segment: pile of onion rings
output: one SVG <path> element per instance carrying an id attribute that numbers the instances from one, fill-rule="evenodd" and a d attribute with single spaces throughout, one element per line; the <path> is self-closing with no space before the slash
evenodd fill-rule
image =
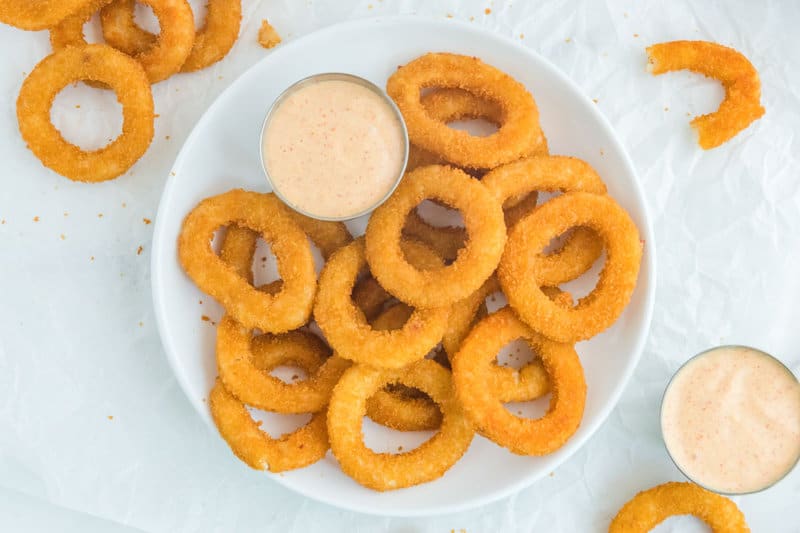
<path id="1" fill-rule="evenodd" d="M 235 190 L 203 200 L 186 217 L 179 240 L 179 259 L 190 278 L 225 309 L 217 330 L 216 360 L 219 377 L 212 393 L 211 409 L 221 434 L 237 456 L 253 467 L 274 470 L 303 467 L 323 457 L 328 446 L 344 472 L 366 487 L 384 492 L 438 479 L 464 454 L 475 432 L 518 455 L 546 455 L 559 449 L 579 430 L 587 393 L 582 364 L 573 344 L 607 329 L 626 307 L 636 283 L 642 249 L 636 224 L 609 195 L 602 179 L 588 163 L 573 157 L 549 155 L 533 97 L 513 79 L 478 60 L 450 54 L 429 54 L 398 70 L 389 81 L 389 90 L 405 115 L 419 156 L 389 199 L 370 215 L 364 236 L 353 239 L 343 224 L 317 221 L 290 210 L 274 195 Z M 400 453 L 376 453 L 363 443 L 363 417 L 398 431 L 432 431 L 434 436 L 418 448 Z M 275 412 L 311 415 L 308 425 L 278 440 L 266 435 L 251 418 L 245 407 Z M 259 236 L 271 246 L 281 279 L 256 288 L 251 267 Z M 559 286 L 585 274 L 605 251 L 606 262 L 593 293 L 577 300 Z M 464 226 L 434 226 L 416 210 L 426 199 L 460 212 Z M 481 138 L 451 129 L 447 123 L 462 119 L 484 118 L 498 127 L 497 134 Z M 550 394 L 550 410 L 538 420 L 513 415 L 504 404 L 537 400 Z M 519 338 L 532 349 L 533 359 L 516 369 L 499 362 L 505 346 Z M 268 372 L 277 365 L 301 367 L 307 377 L 289 384 Z M 218 256 L 210 245 L 215 230 L 228 228 Z M 317 246 L 325 261 L 317 278 L 310 246 Z M 509 304 L 496 311 L 495 298 L 505 298 Z M 543 193 L 556 196 L 541 203 Z M 432 89 L 420 98 L 419 88 Z M 408 101 L 416 90 L 417 102 Z"/>
<path id="2" fill-rule="evenodd" d="M 715 43 L 703 41 L 673 41 L 652 45 L 646 49 L 648 57 L 648 71 L 655 75 L 673 71 L 687 69 L 717 80 L 722 84 L 725 90 L 725 97 L 716 111 L 693 119 L 691 124 L 699 134 L 698 142 L 703 149 L 712 149 L 726 142 L 763 115 L 766 111 L 760 103 L 761 87 L 758 73 L 750 61 L 739 52 L 731 48 Z"/>
<path id="3" fill-rule="evenodd" d="M 196 31 L 192 10 L 187 0 L 139 0 L 152 9 L 159 22 L 160 33 L 154 35 L 138 27 L 133 20 L 135 0 L 8 0 L 0 2 L 0 22 L 28 30 L 49 30 L 53 53 L 38 64 L 24 82 L 17 103 L 17 113 L 20 131 L 29 148 L 45 166 L 74 181 L 99 182 L 116 178 L 125 173 L 146 151 L 153 137 L 155 113 L 150 85 L 162 81 L 179 72 L 192 72 L 208 66 L 225 57 L 238 37 L 241 20 L 241 0 L 211 0 L 203 27 Z M 50 109 L 56 96 L 66 85 L 81 81 L 95 88 L 113 89 L 123 108 L 123 132 L 118 138 L 99 150 L 87 151 L 66 141 L 50 121 Z M 106 45 L 88 45 L 83 32 L 84 25 L 99 11 Z"/>
<path id="4" fill-rule="evenodd" d="M 641 492 L 623 506 L 610 524 L 609 533 L 642 533 L 649 532 L 661 522 L 672 516 L 679 515 L 693 515 L 703 521 L 716 533 L 750 533 L 749 528 L 742 513 L 734 502 L 723 496 L 709 491 L 693 483 L 681 482 L 668 482 Z"/>

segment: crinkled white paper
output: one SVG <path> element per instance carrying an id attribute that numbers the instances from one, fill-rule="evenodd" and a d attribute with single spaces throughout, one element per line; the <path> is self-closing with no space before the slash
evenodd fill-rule
<path id="1" fill-rule="evenodd" d="M 800 373 L 800 110 L 800 4 L 792 2 L 600 1 L 352 1 L 245 0 L 240 40 L 224 61 L 200 73 L 177 76 L 153 88 L 158 114 L 155 141 L 145 156 L 124 178 L 98 185 L 78 185 L 45 170 L 26 148 L 17 131 L 14 101 L 26 73 L 50 50 L 47 35 L 0 27 L 0 239 L 0 522 L 2 531 L 110 531 L 189 532 L 198 531 L 363 532 L 604 531 L 617 509 L 637 491 L 680 476 L 665 453 L 658 429 L 660 397 L 671 373 L 690 355 L 718 343 L 748 343 L 777 355 Z M 644 356 L 617 409 L 588 445 L 548 478 L 504 501 L 462 514 L 421 519 L 384 519 L 340 511 L 293 494 L 239 463 L 199 419 L 184 397 L 164 357 L 154 322 L 149 285 L 149 247 L 159 195 L 176 153 L 205 108 L 235 78 L 267 53 L 255 40 L 262 19 L 268 18 L 286 41 L 347 19 L 401 13 L 458 19 L 513 38 L 542 54 L 570 76 L 610 119 L 638 169 L 654 220 L 658 252 L 658 291 L 653 326 Z M 766 116 L 730 142 L 708 153 L 699 149 L 688 124 L 690 117 L 714 109 L 723 95 L 717 84 L 686 72 L 653 77 L 644 72 L 646 44 L 675 39 L 704 39 L 731 45 L 745 53 L 760 71 Z M 71 138 L 100 146 L 122 123 L 113 96 L 80 87 L 61 94 L 53 110 L 54 120 Z M 767 492 L 737 499 L 754 532 L 800 532 L 800 468 Z M 702 530 L 693 519 L 682 518 L 659 527 L 658 532 Z"/>

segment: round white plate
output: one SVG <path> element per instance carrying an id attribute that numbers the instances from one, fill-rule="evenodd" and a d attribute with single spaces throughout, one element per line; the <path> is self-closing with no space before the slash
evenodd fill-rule
<path id="1" fill-rule="evenodd" d="M 183 218 L 201 199 L 238 187 L 260 191 L 268 190 L 259 162 L 259 133 L 266 110 L 281 91 L 294 82 L 309 75 L 328 71 L 354 73 L 382 86 L 397 67 L 428 51 L 445 51 L 477 56 L 512 75 L 527 86 L 537 101 L 551 153 L 577 156 L 591 163 L 607 183 L 611 195 L 630 212 L 647 244 L 638 284 L 629 307 L 612 329 L 578 346 L 589 389 L 582 426 L 562 449 L 546 457 L 520 457 L 478 436 L 465 456 L 438 481 L 383 494 L 366 489 L 342 473 L 331 454 L 311 467 L 278 475 L 263 474 L 308 497 L 343 508 L 383 515 L 406 516 L 453 512 L 508 496 L 554 470 L 590 438 L 615 405 L 640 356 L 649 329 L 655 290 L 654 240 L 643 194 L 631 163 L 606 120 L 570 80 L 537 54 L 507 39 L 455 22 L 406 17 L 362 20 L 336 25 L 281 45 L 232 84 L 207 110 L 182 148 L 163 193 L 156 222 L 152 259 L 152 288 L 158 327 L 169 360 L 190 401 L 216 434 L 205 400 L 216 376 L 214 353 L 215 329 L 201 314 L 217 322 L 222 310 L 195 287 L 182 270 L 177 259 L 176 244 Z M 365 421 L 368 444 L 385 450 L 422 439 L 421 435 L 401 436 Z M 353 232 L 363 233 L 364 220 L 350 224 Z"/>

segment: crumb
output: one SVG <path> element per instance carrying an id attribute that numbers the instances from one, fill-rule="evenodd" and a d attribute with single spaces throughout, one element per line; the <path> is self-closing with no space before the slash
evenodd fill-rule
<path id="1" fill-rule="evenodd" d="M 599 100 L 597 98 L 593 98 L 592 101 L 596 104 L 598 104 Z"/>
<path id="2" fill-rule="evenodd" d="M 121 204 L 122 208 L 126 208 L 127 206 L 128 205 L 124 202 Z"/>
<path id="3" fill-rule="evenodd" d="M 154 114 L 154 118 L 159 118 L 160 116 L 160 114 Z"/>
<path id="4" fill-rule="evenodd" d="M 114 416 L 113 418 L 113 415 L 109 415 L 107 416 L 108 420 L 113 420 Z"/>
<path id="5" fill-rule="evenodd" d="M 446 18 L 448 18 L 452 19 L 453 17 L 453 15 L 449 13 L 447 13 L 446 16 Z"/>
<path id="6" fill-rule="evenodd" d="M 34 222 L 39 222 L 40 219 L 39 216 L 34 216 L 33 219 Z"/>
<path id="7" fill-rule="evenodd" d="M 634 33 L 633 36 L 634 38 L 638 38 L 639 36 L 639 34 L 638 33 Z"/>
<path id="8" fill-rule="evenodd" d="M 403 446 L 398 446 L 397 449 L 398 451 L 402 451 L 403 450 Z"/>
<path id="9" fill-rule="evenodd" d="M 201 315 L 201 320 L 204 321 L 209 322 L 210 320 L 210 318 L 209 317 L 205 315 Z"/>
<path id="10" fill-rule="evenodd" d="M 68 217 L 69 215 L 69 213 L 65 211 L 63 214 L 64 217 Z"/>
<path id="11" fill-rule="evenodd" d="M 524 33 L 520 33 L 519 37 L 520 39 L 524 39 L 525 36 Z"/>
<path id="12" fill-rule="evenodd" d="M 262 256 L 261 260 L 262 262 L 266 262 L 267 261 L 267 257 L 266 256 Z"/>
<path id="13" fill-rule="evenodd" d="M 76 109 L 80 109 L 81 108 L 80 104 L 76 104 L 75 107 Z"/>
<path id="14" fill-rule="evenodd" d="M 523 414 L 521 410 L 519 410 L 518 409 L 517 414 L 521 416 Z"/>
<path id="15" fill-rule="evenodd" d="M 218 77 L 218 80 L 222 80 L 223 78 L 222 74 L 221 76 L 220 74 Z"/>
<path id="16" fill-rule="evenodd" d="M 143 322 L 141 321 L 139 322 L 138 323 L 139 327 L 143 327 Z"/>
<path id="17" fill-rule="evenodd" d="M 372 8 L 373 10 L 373 5 L 371 4 L 370 4 L 366 7 L 371 10 Z"/>
<path id="18" fill-rule="evenodd" d="M 263 421 L 259 420 L 260 421 L 257 421 L 255 425 L 258 427 L 261 427 L 263 425 Z"/>
<path id="19" fill-rule="evenodd" d="M 103 218 L 104 214 L 103 216 L 103 213 L 98 213 L 98 218 Z"/>
<path id="20" fill-rule="evenodd" d="M 601 149 L 600 151 L 600 155 L 603 156 L 604 156 L 604 150 Z"/>
<path id="21" fill-rule="evenodd" d="M 147 218 L 143 218 L 143 221 L 145 225 L 147 225 L 151 224 L 151 220 Z"/>
<path id="22" fill-rule="evenodd" d="M 565 39 L 566 44 L 567 43 L 571 42 L 571 37 L 570 39 L 569 37 Z"/>
<path id="23" fill-rule="evenodd" d="M 548 475 L 551 477 L 554 477 L 554 472 L 552 472 Z"/>
<path id="24" fill-rule="evenodd" d="M 165 138 L 165 140 L 170 140 L 170 135 L 166 135 Z"/>
<path id="25" fill-rule="evenodd" d="M 202 305 L 203 303 L 203 301 L 201 300 L 199 300 L 199 304 Z"/>
<path id="26" fill-rule="evenodd" d="M 94 256 L 90 256 L 90 262 L 94 262 L 95 258 Z"/>
<path id="27" fill-rule="evenodd" d="M 171 176 L 175 176 L 176 175 L 175 172 L 171 172 L 171 174 L 170 172 Z"/>
<path id="28" fill-rule="evenodd" d="M 474 16 L 470 16 L 469 19 L 469 21 L 472 21 L 470 22 L 474 21 Z"/>
<path id="29" fill-rule="evenodd" d="M 5 221 L 7 220 L 3 219 L 1 220 L 0 221 L 0 225 L 3 225 L 7 222 Z"/>
<path id="30" fill-rule="evenodd" d="M 687 111 L 686 116 L 691 116 L 691 114 L 692 113 L 688 112 Z"/>
<path id="31" fill-rule="evenodd" d="M 137 249 L 137 255 L 141 255 L 141 254 L 143 251 L 143 246 L 140 245 Z"/>
<path id="32" fill-rule="evenodd" d="M 299 375 L 295 374 L 291 376 L 291 380 L 294 380 L 292 381 L 299 379 Z"/>
<path id="33" fill-rule="evenodd" d="M 491 14 L 492 10 L 490 8 L 486 8 L 484 11 L 485 14 L 487 15 Z"/>
<path id="34" fill-rule="evenodd" d="M 670 110 L 669 109 L 669 108 L 665 106 L 664 109 L 665 112 Z"/>
<path id="35" fill-rule="evenodd" d="M 60 238 L 61 240 L 65 240 L 66 238 L 64 234 L 62 234 L 64 233 L 60 234 Z"/>
<path id="36" fill-rule="evenodd" d="M 273 48 L 281 42 L 281 38 L 275 29 L 269 24 L 268 20 L 264 19 L 258 33 L 258 41 L 261 46 L 267 49 Z"/>

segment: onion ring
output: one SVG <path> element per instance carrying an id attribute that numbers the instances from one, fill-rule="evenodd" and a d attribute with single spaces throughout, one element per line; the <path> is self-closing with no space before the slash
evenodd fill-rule
<path id="1" fill-rule="evenodd" d="M 379 390 L 367 400 L 366 409 L 367 416 L 377 423 L 401 431 L 411 431 L 432 430 L 440 427 L 442 419 L 441 412 L 435 402 L 417 390 L 398 384 L 393 384 Z M 376 318 L 372 324 L 373 329 L 383 331 L 400 329 L 408 320 L 414 310 L 401 302 L 387 309 Z"/>
<path id="2" fill-rule="evenodd" d="M 228 391 L 245 404 L 261 409 L 281 413 L 312 413 L 323 409 L 329 400 L 332 389 L 345 370 L 350 366 L 350 362 L 335 356 L 328 357 L 330 352 L 325 344 L 311 332 L 295 331 L 279 335 L 263 335 L 253 338 L 251 332 L 226 315 L 218 325 L 216 354 L 219 377 Z M 309 375 L 307 379 L 289 384 L 267 373 L 271 369 L 291 361 L 307 370 Z M 314 357 L 318 364 L 309 364 L 309 357 Z"/>
<path id="3" fill-rule="evenodd" d="M 237 40 L 241 23 L 241 0 L 208 0 L 207 13 L 203 27 L 195 32 L 193 14 L 191 27 L 193 44 L 188 55 L 180 68 L 180 72 L 192 72 L 204 68 L 221 60 L 226 56 Z M 157 39 L 155 35 L 139 27 L 134 20 L 135 0 L 118 0 L 101 11 L 101 19 L 104 38 L 111 45 L 131 55 L 139 54 L 151 47 Z"/>
<path id="4" fill-rule="evenodd" d="M 725 90 L 725 97 L 716 111 L 693 119 L 690 124 L 699 133 L 699 145 L 706 150 L 717 147 L 735 136 L 764 114 L 765 110 L 760 102 L 761 86 L 758 73 L 750 61 L 738 51 L 720 44 L 702 41 L 673 41 L 652 45 L 646 49 L 648 57 L 648 71 L 654 75 L 686 69 L 717 80 L 722 84 Z"/>
<path id="5" fill-rule="evenodd" d="M 334 389 L 328 411 L 328 432 L 331 438 L 331 450 L 345 473 L 364 486 L 379 491 L 392 490 L 415 485 L 439 478 L 465 454 L 475 433 L 455 397 L 449 372 L 433 361 L 421 360 L 405 368 L 393 370 L 376 368 L 365 365 L 355 365 L 346 371 Z M 366 447 L 363 441 L 362 421 L 366 408 L 367 399 L 382 388 L 391 383 L 399 383 L 424 391 L 439 407 L 442 414 L 441 426 L 432 438 L 415 449 L 401 454 L 376 453 Z"/>
<path id="6" fill-rule="evenodd" d="M 420 308 L 428 308 L 451 304 L 466 297 L 479 288 L 495 269 L 506 240 L 506 232 L 501 205 L 483 185 L 455 168 L 442 166 L 427 166 L 408 173 L 390 198 L 372 213 L 366 229 L 366 255 L 373 275 L 388 292 L 408 304 Z M 404 256 L 400 246 L 402 229 L 407 216 L 413 208 L 427 198 L 434 198 L 462 212 L 468 237 L 466 244 L 452 264 L 432 270 L 421 270 L 410 264 Z"/>
<path id="7" fill-rule="evenodd" d="M 669 482 L 638 493 L 635 497 L 625 504 L 610 524 L 609 533 L 646 533 L 664 520 L 675 515 L 693 515 L 707 524 L 714 533 L 749 533 L 750 529 L 746 523 L 744 515 L 733 501 L 721 495 L 708 491 L 693 483 L 679 482 Z"/>
<path id="8" fill-rule="evenodd" d="M 325 410 L 314 413 L 309 423 L 293 432 L 274 439 L 259 428 L 259 424 L 252 419 L 244 404 L 227 391 L 218 378 L 209 395 L 209 401 L 211 413 L 220 434 L 230 447 L 235 455 L 252 468 L 260 470 L 267 469 L 272 472 L 278 472 L 305 467 L 316 462 L 324 457 L 329 447 Z"/>
<path id="9" fill-rule="evenodd" d="M 396 102 L 406 122 L 411 143 L 436 154 L 459 166 L 473 168 L 491 168 L 518 159 L 527 154 L 540 131 L 538 127 L 538 111 L 534 100 L 525 87 L 510 76 L 476 58 L 446 53 L 428 53 L 399 68 L 387 81 L 387 93 Z M 486 137 L 473 136 L 466 132 L 453 129 L 446 124 L 430 116 L 420 101 L 420 90 L 430 87 L 443 88 L 461 88 L 479 97 L 495 103 L 502 108 L 504 120 L 497 132 Z"/>
<path id="10" fill-rule="evenodd" d="M 353 361 L 382 367 L 397 368 L 423 358 L 441 339 L 447 323 L 449 308 L 416 309 L 402 329 L 391 331 L 376 331 L 367 322 L 362 312 L 356 307 L 351 298 L 352 288 L 357 276 L 366 266 L 364 238 L 360 238 L 333 254 L 320 274 L 318 295 L 314 310 L 314 315 L 318 325 L 328 341 L 338 355 Z M 427 267 L 441 264 L 441 259 L 432 251 L 414 241 L 404 241 L 404 253 L 415 252 L 415 263 Z"/>
<path id="11" fill-rule="evenodd" d="M 581 191 L 604 195 L 607 191 L 605 183 L 589 164 L 578 158 L 563 156 L 538 156 L 508 164 L 493 170 L 484 176 L 482 182 L 502 202 L 536 191 L 551 192 L 576 192 Z M 541 256 L 539 262 L 539 283 L 543 286 L 556 286 L 577 278 L 589 270 L 602 253 L 603 241 L 591 230 L 583 226 L 574 229 L 561 247 L 555 252 Z M 509 219 L 507 214 L 506 221 L 509 228 L 513 227 L 515 221 Z"/>
<path id="12" fill-rule="evenodd" d="M 316 287 L 316 276 L 310 246 L 302 230 L 286 213 L 286 207 L 272 194 L 264 194 L 239 190 L 232 191 L 203 200 L 185 218 L 179 239 L 179 258 L 185 271 L 198 287 L 221 303 L 229 314 L 246 328 L 257 328 L 270 333 L 282 333 L 304 325 L 309 319 Z M 257 231 L 271 245 L 283 283 L 280 293 L 270 295 L 256 289 L 237 273 L 237 269 L 227 264 L 213 252 L 209 244 L 215 230 L 231 223 Z"/>
<path id="13" fill-rule="evenodd" d="M 472 421 L 484 436 L 520 455 L 544 455 L 559 449 L 575 432 L 580 424 L 585 406 L 586 386 L 580 361 L 572 346 L 551 341 L 536 333 L 518 319 L 510 308 L 506 307 L 490 315 L 477 324 L 464 341 L 452 361 L 454 382 L 458 399 Z M 541 419 L 524 419 L 512 415 L 497 396 L 498 384 L 494 381 L 502 367 L 492 366 L 492 362 L 502 347 L 519 337 L 536 346 L 552 387 L 552 396 L 548 412 Z"/>
<path id="14" fill-rule="evenodd" d="M 517 224 L 511 231 L 498 271 L 499 280 L 511 306 L 530 327 L 555 341 L 572 343 L 590 338 L 613 324 L 628 304 L 636 284 L 642 255 L 642 245 L 637 228 L 626 211 L 608 196 L 581 192 L 566 193 L 547 202 Z M 574 226 L 588 226 L 600 236 L 606 247 L 607 259 L 596 287 L 590 294 L 580 299 L 575 307 L 566 309 L 555 304 L 541 291 L 539 274 L 542 269 L 539 253 L 555 237 Z"/>
<path id="15" fill-rule="evenodd" d="M 420 101 L 426 112 L 434 119 L 447 124 L 455 121 L 473 119 L 481 119 L 491 123 L 500 128 L 504 122 L 504 112 L 502 107 L 495 102 L 479 97 L 468 91 L 456 88 L 444 88 L 431 91 L 421 96 Z M 536 134 L 532 143 L 525 155 L 548 154 L 547 140 L 537 121 L 536 128 Z"/>
<path id="16" fill-rule="evenodd" d="M 0 23 L 10 25 L 25 30 L 35 31 L 47 29 L 52 27 L 79 10 L 91 0 L 5 0 L 0 3 Z"/>
<path id="17" fill-rule="evenodd" d="M 180 71 L 191 51 L 194 41 L 194 22 L 192 12 L 187 0 L 140 0 L 151 8 L 159 21 L 162 32 L 149 43 L 147 47 L 134 51 L 123 49 L 106 37 L 107 43 L 133 57 L 142 64 L 151 84 L 161 81 Z M 94 11 L 83 10 L 80 15 L 75 17 L 61 29 L 51 34 L 51 44 L 55 48 L 66 45 L 82 45 L 86 43 L 83 33 L 83 25 L 80 20 L 84 22 L 90 18 Z M 101 16 L 107 10 L 115 10 L 117 5 L 128 0 L 114 0 L 101 8 Z"/>
<path id="18" fill-rule="evenodd" d="M 72 47 L 54 53 L 42 60 L 24 81 L 17 102 L 17 115 L 21 134 L 30 149 L 45 166 L 74 181 L 97 182 L 113 179 L 126 172 L 146 151 L 154 134 L 153 98 L 147 78 L 139 63 L 128 56 L 105 45 L 88 45 L 84 47 Z M 82 80 L 94 80 L 108 85 L 114 90 L 122 106 L 123 122 L 121 135 L 108 145 L 98 150 L 86 151 L 65 140 L 50 120 L 50 110 L 57 94 L 67 85 Z"/>

